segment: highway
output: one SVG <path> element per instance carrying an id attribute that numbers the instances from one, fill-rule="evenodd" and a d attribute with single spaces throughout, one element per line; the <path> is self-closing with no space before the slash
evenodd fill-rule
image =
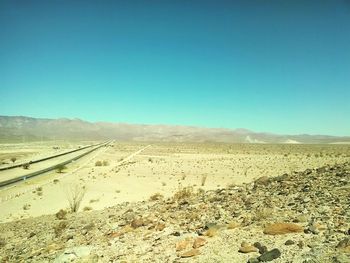
<path id="1" fill-rule="evenodd" d="M 57 157 L 66 155 L 74 152 L 81 151 L 85 149 L 100 145 L 105 143 L 107 142 L 102 142 L 104 143 L 95 144 L 82 147 L 72 150 L 54 155 L 42 158 L 35 160 L 31 160 L 30 163 L 31 164 L 42 162 L 50 159 L 57 158 Z M 21 167 L 27 163 L 29 162 L 24 162 L 26 163 L 21 163 L 4 167 L 0 167 L 0 172 L 2 171 L 16 168 Z"/>
<path id="2" fill-rule="evenodd" d="M 9 169 L 0 170 L 0 188 L 25 180 L 27 180 L 34 177 L 56 169 L 61 165 L 66 165 L 85 156 L 94 151 L 100 148 L 108 145 L 114 141 L 107 141 L 99 144 L 91 145 L 80 148 L 67 152 L 47 157 L 33 161 L 30 164 L 29 170 L 24 169 L 22 168 L 23 164 Z"/>

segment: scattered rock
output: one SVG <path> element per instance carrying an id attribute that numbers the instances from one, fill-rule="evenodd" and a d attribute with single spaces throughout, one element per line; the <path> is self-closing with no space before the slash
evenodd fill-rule
<path id="1" fill-rule="evenodd" d="M 267 226 L 264 230 L 264 234 L 273 235 L 279 235 L 283 234 L 294 233 L 303 232 L 303 228 L 300 226 L 296 224 L 292 223 L 277 223 Z"/>
<path id="2" fill-rule="evenodd" d="M 200 251 L 197 249 L 192 249 L 188 251 L 181 254 L 180 253 L 180 257 L 185 258 L 196 256 L 200 254 Z"/>
<path id="3" fill-rule="evenodd" d="M 134 228 L 136 228 L 144 226 L 145 224 L 144 220 L 141 218 L 136 219 L 132 220 L 132 221 L 130 225 Z"/>
<path id="4" fill-rule="evenodd" d="M 285 243 L 286 246 L 292 245 L 296 243 L 292 240 L 287 240 Z"/>
<path id="5" fill-rule="evenodd" d="M 176 250 L 176 251 L 180 251 L 184 250 L 193 246 L 193 240 L 191 238 L 187 238 L 185 239 L 184 239 L 180 241 L 175 244 Z"/>
<path id="6" fill-rule="evenodd" d="M 225 259 L 217 262 L 247 262 L 254 263 L 271 261 L 277 258 L 276 262 L 323 262 L 342 263 L 349 262 L 349 229 L 348 188 L 350 180 L 350 163 L 339 165 L 329 166 L 324 173 L 316 173 L 315 169 L 308 177 L 302 172 L 297 172 L 275 179 L 270 179 L 268 184 L 257 186 L 253 183 L 212 191 L 199 191 L 187 196 L 182 203 L 170 198 L 149 202 L 125 203 L 106 209 L 89 213 L 72 213 L 61 217 L 62 212 L 37 218 L 32 218 L 0 224 L 0 262 L 121 262 L 132 262 L 136 258 L 143 262 L 168 262 L 196 261 L 192 257 L 199 255 L 198 262 L 204 262 L 212 256 Z M 232 250 L 232 245 L 242 238 L 250 241 L 259 236 L 261 243 L 242 242 L 241 248 Z M 283 256 L 278 248 L 268 251 L 266 245 L 271 245 L 276 242 L 283 244 Z M 266 213 L 269 217 L 259 215 L 255 217 L 260 208 L 270 208 L 277 213 Z M 261 227 L 268 223 L 281 222 L 291 219 L 293 223 L 278 223 L 267 226 L 264 230 L 265 236 L 261 237 Z M 87 246 L 94 249 L 85 254 L 75 248 Z M 266 236 L 290 233 L 302 233 L 297 235 L 274 237 Z M 214 238 L 207 238 L 200 235 L 214 236 L 219 228 L 221 232 Z M 304 228 L 313 235 L 303 235 Z M 243 226 L 233 232 L 227 229 L 235 229 L 239 225 Z M 248 255 L 254 255 L 250 260 Z M 186 256 L 190 259 L 180 259 Z M 95 256 L 92 251 L 99 254 Z"/>
<path id="7" fill-rule="evenodd" d="M 319 230 L 315 227 L 317 226 L 312 225 L 308 227 L 308 231 L 312 233 L 313 234 L 319 234 Z"/>
<path id="8" fill-rule="evenodd" d="M 266 262 L 271 261 L 280 257 L 281 255 L 281 251 L 280 253 L 279 249 L 276 248 L 269 251 L 258 257 L 259 261 L 264 262 Z"/>
<path id="9" fill-rule="evenodd" d="M 251 258 L 246 262 L 249 263 L 259 263 L 260 262 L 258 258 Z"/>
<path id="10" fill-rule="evenodd" d="M 333 262 L 336 263 L 349 263 L 350 261 L 350 255 L 348 254 L 349 255 L 343 254 L 338 255 L 333 257 Z"/>
<path id="11" fill-rule="evenodd" d="M 166 225 L 164 223 L 160 223 L 156 225 L 155 229 L 156 231 L 160 231 L 164 230 L 164 229 Z"/>
<path id="12" fill-rule="evenodd" d="M 79 246 L 81 247 L 76 247 L 67 249 L 54 260 L 54 263 L 60 263 L 71 262 L 78 259 L 82 259 L 87 257 L 89 256 L 91 252 L 91 248 L 87 246 Z"/>
<path id="13" fill-rule="evenodd" d="M 239 252 L 244 253 L 246 253 L 257 252 L 258 250 L 256 247 L 249 245 L 245 246 L 240 247 Z"/>
<path id="14" fill-rule="evenodd" d="M 346 238 L 342 239 L 337 245 L 336 248 L 342 251 L 346 252 L 350 252 L 350 238 Z"/>
<path id="15" fill-rule="evenodd" d="M 304 242 L 300 240 L 301 241 L 298 241 L 297 245 L 301 250 L 304 246 Z"/>
<path id="16" fill-rule="evenodd" d="M 267 247 L 263 245 L 259 242 L 255 242 L 254 245 L 259 251 L 260 254 L 265 254 L 263 253 L 267 252 Z"/>
<path id="17" fill-rule="evenodd" d="M 200 237 L 198 237 L 194 240 L 193 244 L 193 248 L 198 248 L 205 245 L 207 242 L 204 238 Z"/>
<path id="18" fill-rule="evenodd" d="M 309 219 L 307 215 L 298 215 L 300 216 L 296 217 L 295 222 L 300 223 L 304 223 L 308 221 Z"/>
<path id="19" fill-rule="evenodd" d="M 270 178 L 266 176 L 263 176 L 259 178 L 255 181 L 255 184 L 265 185 L 269 184 L 270 180 Z"/>

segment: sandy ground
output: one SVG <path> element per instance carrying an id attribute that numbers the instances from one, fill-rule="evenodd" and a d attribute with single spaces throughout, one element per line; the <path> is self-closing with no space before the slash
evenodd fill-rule
<path id="1" fill-rule="evenodd" d="M 114 143 L 114 147 L 104 147 L 69 165 L 67 170 L 62 173 L 52 172 L 7 188 L 0 189 L 0 222 L 12 221 L 18 219 L 55 213 L 61 209 L 65 209 L 69 207 L 68 199 L 75 193 L 83 190 L 84 196 L 79 210 L 100 209 L 124 202 L 140 201 L 149 199 L 152 194 L 159 193 L 165 196 L 172 196 L 180 187 L 190 186 L 207 190 L 234 185 L 244 184 L 262 176 L 275 176 L 309 168 L 319 167 L 328 164 L 342 163 L 350 160 L 350 145 L 275 145 L 241 144 L 208 144 L 170 143 Z M 3 151 L 23 153 L 18 145 L 8 145 L 0 147 Z M 26 151 L 44 154 L 45 150 L 28 145 L 23 147 Z M 105 162 L 106 166 L 96 166 L 97 161 Z M 46 146 L 46 153 L 50 147 Z"/>

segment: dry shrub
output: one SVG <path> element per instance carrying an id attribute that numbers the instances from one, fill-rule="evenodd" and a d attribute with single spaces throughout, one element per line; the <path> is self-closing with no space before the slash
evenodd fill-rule
<path id="1" fill-rule="evenodd" d="M 43 194 L 42 190 L 43 192 L 43 188 L 41 187 L 37 187 L 36 190 L 36 192 L 38 196 L 42 196 Z"/>
<path id="2" fill-rule="evenodd" d="M 105 159 L 102 163 L 103 166 L 108 166 L 109 164 L 110 163 L 106 160 Z"/>
<path id="3" fill-rule="evenodd" d="M 31 206 L 30 204 L 24 204 L 23 206 L 23 210 L 29 210 Z"/>
<path id="4" fill-rule="evenodd" d="M 55 215 L 57 219 L 61 220 L 66 219 L 66 217 L 67 211 L 62 209 L 60 209 Z"/>
<path id="5" fill-rule="evenodd" d="M 163 199 L 165 197 L 163 195 L 159 193 L 157 193 L 153 194 L 151 197 L 150 195 L 150 200 L 153 201 L 155 201 Z"/>
<path id="6" fill-rule="evenodd" d="M 185 199 L 190 198 L 194 195 L 193 188 L 194 187 L 183 187 L 185 188 L 181 188 L 174 194 L 173 198 L 176 200 L 181 200 Z"/>
<path id="7" fill-rule="evenodd" d="M 102 166 L 102 162 L 100 161 L 96 161 L 95 164 L 95 166 Z"/>
<path id="8" fill-rule="evenodd" d="M 83 198 L 86 192 L 86 190 L 85 186 L 82 186 L 77 185 L 70 187 L 67 192 L 67 196 L 66 194 L 69 203 L 70 211 L 72 212 L 76 212 L 78 211 L 81 204 Z"/>
<path id="9" fill-rule="evenodd" d="M 88 206 L 87 206 L 83 208 L 83 211 L 91 211 L 92 209 L 92 207 Z"/>
<path id="10" fill-rule="evenodd" d="M 58 173 L 62 173 L 63 171 L 64 170 L 68 168 L 64 165 L 62 164 L 61 164 L 57 166 L 56 169 Z"/>

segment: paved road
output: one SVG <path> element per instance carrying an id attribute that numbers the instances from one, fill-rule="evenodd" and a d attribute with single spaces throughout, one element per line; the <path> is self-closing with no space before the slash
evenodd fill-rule
<path id="1" fill-rule="evenodd" d="M 112 140 L 107 142 L 103 143 L 93 147 L 87 147 L 82 150 L 76 151 L 72 151 L 68 154 L 57 156 L 54 158 L 49 158 L 44 161 L 36 162 L 38 163 L 31 164 L 29 170 L 23 169 L 22 167 L 18 167 L 10 170 L 0 171 L 0 188 L 23 180 L 26 180 L 35 176 L 51 171 L 55 169 L 60 165 L 65 165 L 82 157 L 96 150 L 113 142 Z"/>

